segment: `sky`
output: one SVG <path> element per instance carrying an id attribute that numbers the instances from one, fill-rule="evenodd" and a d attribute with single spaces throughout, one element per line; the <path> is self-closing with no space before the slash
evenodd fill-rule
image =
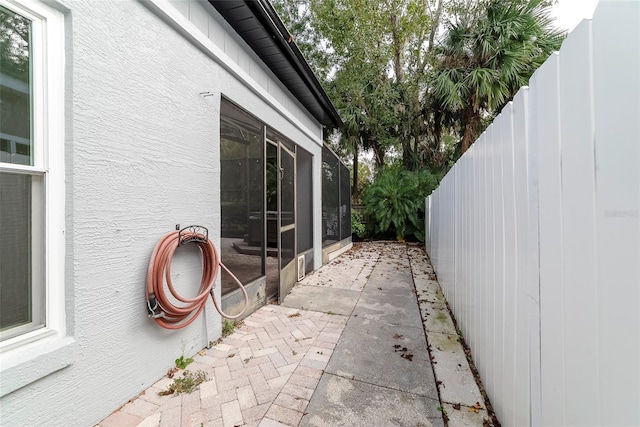
<path id="1" fill-rule="evenodd" d="M 585 18 L 591 18 L 598 2 L 598 0 L 560 0 L 552 7 L 552 15 L 556 17 L 557 26 L 570 32 L 578 24 Z"/>

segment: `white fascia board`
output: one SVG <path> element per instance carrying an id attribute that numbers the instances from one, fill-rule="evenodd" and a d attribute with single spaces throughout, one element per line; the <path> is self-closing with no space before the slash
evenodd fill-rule
<path id="1" fill-rule="evenodd" d="M 319 145 L 322 146 L 322 130 L 319 135 L 311 130 L 295 117 L 288 110 L 260 85 L 222 50 L 212 41 L 207 37 L 192 23 L 167 0 L 139 0 L 151 10 L 172 26 L 206 54 L 214 60 L 235 77 L 242 82 L 253 92 L 264 101 L 282 115 L 285 119 Z"/>

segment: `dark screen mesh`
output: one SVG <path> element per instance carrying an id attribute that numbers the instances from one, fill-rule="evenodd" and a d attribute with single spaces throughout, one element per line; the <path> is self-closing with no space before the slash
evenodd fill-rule
<path id="1" fill-rule="evenodd" d="M 339 241 L 340 229 L 340 224 L 339 205 L 340 199 L 339 194 L 340 190 L 339 181 L 339 161 L 335 156 L 327 147 L 323 147 L 322 170 L 322 217 L 323 237 L 322 235 L 323 247 Z"/>
<path id="2" fill-rule="evenodd" d="M 351 236 L 351 205 L 350 182 L 350 176 L 348 168 L 340 162 L 340 230 L 340 240 L 345 239 Z"/>
<path id="3" fill-rule="evenodd" d="M 263 250 L 264 221 L 262 216 L 264 195 L 264 186 L 263 149 L 264 143 L 262 123 L 232 104 L 223 99 L 221 110 L 221 131 L 220 145 L 221 167 L 221 246 L 220 250 L 223 263 L 245 284 L 264 275 Z M 237 288 L 224 273 L 222 279 L 222 292 L 226 293 Z"/>

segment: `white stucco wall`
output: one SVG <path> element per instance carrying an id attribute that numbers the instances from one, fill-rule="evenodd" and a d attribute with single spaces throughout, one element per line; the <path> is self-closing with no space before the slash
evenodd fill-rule
<path id="1" fill-rule="evenodd" d="M 256 82 L 288 110 L 293 116 L 310 129 L 317 128 L 316 120 L 299 103 L 282 83 L 276 79 L 271 71 L 259 58 L 256 53 L 249 49 L 243 39 L 237 34 L 217 11 L 211 6 L 207 0 L 169 0 L 172 6 L 185 17 L 228 56 L 230 60 L 237 64 Z"/>
<path id="2" fill-rule="evenodd" d="M 65 276 L 67 337 L 52 345 L 48 354 L 29 354 L 23 347 L 24 361 L 8 370 L 0 366 L 4 391 L 9 381 L 15 381 L 15 389 L 0 399 L 0 419 L 3 425 L 93 425 L 163 376 L 179 355 L 190 356 L 220 335 L 220 318 L 209 301 L 206 313 L 185 330 L 165 331 L 147 317 L 144 293 L 145 276 L 149 258 L 158 239 L 177 225 L 201 224 L 209 228 L 210 236 L 217 245 L 220 236 L 219 181 L 219 121 L 220 95 L 224 95 L 314 155 L 314 205 L 320 207 L 321 127 L 296 111 L 294 120 L 283 112 L 282 103 L 295 110 L 298 104 L 283 91 L 281 103 L 266 90 L 262 93 L 250 76 L 238 76 L 228 64 L 229 58 L 206 49 L 175 29 L 175 22 L 149 4 L 132 0 L 112 2 L 83 0 L 48 2 L 65 13 L 66 63 L 65 89 L 66 251 Z M 187 293 L 199 284 L 199 260 L 187 249 L 180 252 L 171 267 L 179 287 Z M 321 263 L 321 218 L 314 218 L 315 263 Z M 39 366 L 42 378 L 19 379 Z M 264 75 L 269 86 L 280 86 Z M 214 96 L 203 97 L 199 93 L 208 91 Z"/>

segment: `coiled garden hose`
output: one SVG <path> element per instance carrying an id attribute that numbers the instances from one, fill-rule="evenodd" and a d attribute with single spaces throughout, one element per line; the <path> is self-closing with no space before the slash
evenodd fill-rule
<path id="1" fill-rule="evenodd" d="M 248 296 L 245 288 L 233 273 L 221 262 L 217 251 L 211 240 L 197 232 L 184 230 L 180 232 L 176 230 L 165 234 L 156 245 L 149 263 L 146 281 L 146 289 L 147 307 L 150 316 L 161 326 L 168 329 L 177 329 L 185 327 L 192 323 L 199 315 L 205 307 L 209 294 L 217 311 L 225 318 L 233 320 L 239 318 L 244 312 L 248 305 Z M 186 298 L 180 295 L 174 287 L 171 277 L 171 263 L 176 250 L 180 244 L 181 237 L 190 242 L 198 245 L 202 254 L 202 276 L 197 296 L 193 298 Z M 214 285 L 221 268 L 229 274 L 238 285 L 244 296 L 244 307 L 239 314 L 231 316 L 224 313 L 214 295 Z M 172 296 L 183 304 L 178 306 L 169 299 L 164 286 L 165 279 L 168 288 Z"/>

